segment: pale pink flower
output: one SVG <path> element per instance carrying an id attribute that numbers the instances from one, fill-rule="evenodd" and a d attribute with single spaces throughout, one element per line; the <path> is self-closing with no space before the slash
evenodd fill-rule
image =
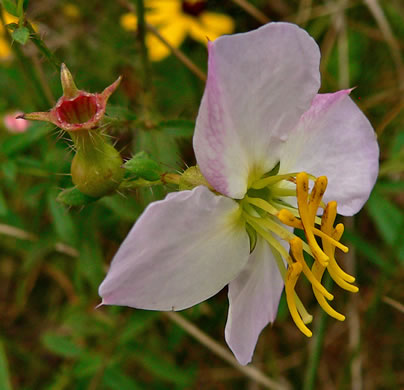
<path id="1" fill-rule="evenodd" d="M 8 114 L 6 114 L 3 119 L 3 122 L 6 129 L 11 133 L 24 133 L 30 126 L 30 122 L 26 120 L 21 118 L 16 118 L 24 113 L 18 112 L 19 111 Z"/>
<path id="2" fill-rule="evenodd" d="M 314 40 L 298 26 L 286 23 L 271 23 L 251 32 L 222 37 L 209 44 L 208 79 L 197 119 L 193 144 L 199 168 L 209 185 L 169 194 L 165 199 L 150 204 L 135 224 L 113 259 L 110 269 L 99 290 L 103 304 L 154 310 L 182 310 L 206 300 L 228 285 L 230 306 L 225 333 L 226 341 L 241 364 L 247 364 L 251 359 L 259 334 L 268 323 L 275 320 L 280 297 L 285 284 L 288 305 L 293 319 L 305 335 L 312 336 L 305 324 L 311 319 L 293 291 L 301 271 L 309 279 L 317 299 L 327 313 L 339 320 L 345 319 L 326 302 L 334 297 L 321 285 L 321 278 L 326 268 L 341 287 L 354 292 L 358 288 L 350 283 L 355 279 L 338 268 L 334 258 L 335 247 L 347 250 L 339 241 L 344 225 L 334 226 L 337 201 L 341 215 L 352 215 L 358 212 L 368 198 L 378 173 L 378 147 L 372 125 L 349 97 L 350 89 L 328 94 L 318 94 L 320 51 Z M 296 237 L 289 226 L 305 229 L 307 243 Z M 303 250 L 313 257 L 314 263 L 310 271 L 303 257 Z M 323 250 L 318 245 L 313 235 L 321 236 Z M 321 220 L 319 214 L 318 207 L 326 209 Z M 312 180 L 310 188 L 314 188 L 310 196 L 308 177 Z"/>

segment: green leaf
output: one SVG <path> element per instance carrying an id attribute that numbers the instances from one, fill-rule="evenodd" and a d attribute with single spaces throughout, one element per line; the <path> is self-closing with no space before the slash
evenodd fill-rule
<path id="1" fill-rule="evenodd" d="M 24 133 L 14 135 L 10 135 L 0 146 L 0 152 L 4 153 L 5 155 L 9 156 L 15 153 L 23 151 L 42 138 L 51 131 L 53 127 L 51 125 L 42 123 L 35 123 Z"/>
<path id="2" fill-rule="evenodd" d="M 0 389 L 3 390 L 12 390 L 10 376 L 8 365 L 8 363 L 6 353 L 2 340 L 0 338 Z"/>
<path id="3" fill-rule="evenodd" d="M 391 274 L 394 270 L 393 265 L 388 263 L 388 261 L 381 256 L 377 247 L 370 243 L 364 239 L 358 234 L 351 230 L 346 230 L 344 233 L 344 238 L 347 242 L 352 243 L 355 247 L 358 253 L 366 257 L 367 260 L 380 268 L 387 273 Z"/>
<path id="4" fill-rule="evenodd" d="M 9 183 L 13 183 L 16 181 L 17 169 L 18 171 L 15 161 L 11 160 L 7 160 L 2 163 L 1 168 L 5 180 Z"/>
<path id="5" fill-rule="evenodd" d="M 19 43 L 23 45 L 25 45 L 29 38 L 30 33 L 28 29 L 27 28 L 23 26 L 16 29 L 12 34 L 12 38 Z"/>
<path id="6" fill-rule="evenodd" d="M 52 216 L 53 222 L 56 232 L 61 240 L 64 242 L 75 246 L 77 239 L 76 230 L 73 221 L 71 217 L 67 212 L 64 206 L 56 201 L 56 190 L 50 190 L 47 197 L 49 209 Z"/>
<path id="7" fill-rule="evenodd" d="M 139 385 L 132 379 L 123 373 L 119 368 L 113 367 L 106 367 L 103 378 L 103 383 L 108 389 L 115 390 L 140 390 L 144 388 Z"/>
<path id="8" fill-rule="evenodd" d="M 93 202 L 97 200 L 98 198 L 91 197 L 85 194 L 84 194 L 75 187 L 70 188 L 66 189 L 59 193 L 56 199 L 57 201 L 64 204 L 68 206 L 81 206 L 86 205 Z"/>
<path id="9" fill-rule="evenodd" d="M 120 345 L 124 345 L 131 341 L 136 339 L 141 333 L 145 331 L 149 328 L 161 317 L 160 313 L 151 311 L 136 310 L 131 316 L 128 321 L 127 327 L 121 330 L 119 337 L 119 341 Z"/>
<path id="10" fill-rule="evenodd" d="M 168 135 L 180 138 L 192 138 L 194 132 L 195 124 L 193 121 L 186 120 L 180 119 L 175 120 L 169 120 L 160 122 L 159 127 Z"/>
<path id="11" fill-rule="evenodd" d="M 171 171 L 177 169 L 180 153 L 178 147 L 178 143 L 174 137 L 170 137 L 163 130 L 139 130 L 137 140 L 137 151 L 145 151 L 156 161 Z"/>
<path id="12" fill-rule="evenodd" d="M 141 178 L 150 181 L 155 181 L 159 180 L 162 171 L 159 164 L 152 159 L 143 151 L 138 153 L 131 159 L 124 164 L 125 169 L 133 175 L 134 175 L 133 179 Z"/>
<path id="13" fill-rule="evenodd" d="M 103 258 L 102 251 L 97 240 L 91 234 L 87 234 L 85 238 L 79 251 L 80 255 L 78 263 L 78 269 L 79 273 L 87 279 L 91 285 L 93 290 L 96 291 L 99 285 L 105 276 L 105 273 L 103 267 Z"/>
<path id="14" fill-rule="evenodd" d="M 73 371 L 77 377 L 93 377 L 103 364 L 103 360 L 101 356 L 90 353 L 85 352 L 80 355 L 80 359 L 75 365 Z"/>
<path id="15" fill-rule="evenodd" d="M 56 333 L 50 332 L 46 332 L 41 338 L 42 343 L 47 349 L 53 353 L 58 356 L 69 358 L 73 358 L 79 356 L 83 350 L 73 342 L 68 336 L 60 335 Z"/>
<path id="16" fill-rule="evenodd" d="M 404 241 L 402 237 L 404 229 L 404 212 L 388 199 L 381 195 L 376 189 L 372 194 L 368 201 L 367 206 L 368 211 L 384 241 L 394 249 L 400 261 L 404 262 Z"/>
<path id="17" fill-rule="evenodd" d="M 126 107 L 108 104 L 108 105 L 106 109 L 106 114 L 114 119 L 115 118 L 119 120 L 136 120 L 137 118 L 136 114 L 132 111 L 130 110 Z"/>
<path id="18" fill-rule="evenodd" d="M 134 201 L 134 199 L 128 198 L 124 198 L 118 194 L 119 195 L 110 196 L 100 199 L 99 203 L 106 207 L 106 208 L 110 210 L 117 216 L 121 219 L 130 222 L 134 222 L 143 210 L 141 206 Z"/>
<path id="19" fill-rule="evenodd" d="M 187 371 L 179 369 L 175 364 L 175 362 L 169 362 L 165 360 L 160 356 L 155 355 L 145 350 L 141 351 L 143 352 L 136 356 L 137 360 L 146 368 L 155 375 L 155 376 L 167 381 L 173 383 L 183 386 L 188 386 L 193 382 L 194 371 L 189 369 Z"/>
<path id="20" fill-rule="evenodd" d="M 7 214 L 8 206 L 7 208 L 7 203 L 2 191 L 0 189 L 0 216 L 4 216 Z"/>
<path id="21" fill-rule="evenodd" d="M 404 226 L 404 216 L 401 210 L 393 203 L 383 196 L 377 191 L 373 191 L 373 192 L 367 203 L 367 208 L 369 213 L 386 243 L 393 246 L 402 237 L 402 233 Z"/>
<path id="22" fill-rule="evenodd" d="M 379 180 L 377 184 L 377 190 L 382 193 L 400 193 L 404 192 L 404 180 L 400 181 L 383 181 Z"/>
<path id="23" fill-rule="evenodd" d="M 16 23 L 8 23 L 6 26 L 8 30 L 12 31 L 12 32 L 16 30 L 17 28 L 18 30 L 19 25 Z"/>
<path id="24" fill-rule="evenodd" d="M 0 0 L 0 2 L 3 6 L 5 10 L 9 13 L 14 16 L 19 17 L 17 8 L 17 4 L 12 0 Z"/>

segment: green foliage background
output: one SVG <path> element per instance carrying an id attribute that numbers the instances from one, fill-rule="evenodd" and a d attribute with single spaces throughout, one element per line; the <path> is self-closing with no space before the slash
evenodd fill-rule
<path id="1" fill-rule="evenodd" d="M 150 201 L 163 197 L 170 188 L 157 187 L 113 195 L 81 208 L 68 209 L 55 200 L 60 190 L 71 186 L 69 171 L 72 155 L 69 141 L 53 127 L 42 123 L 34 123 L 27 133 L 14 135 L 0 128 L 0 390 L 124 389 L 259 389 L 259 385 L 203 346 L 163 313 L 111 307 L 94 310 L 99 301 L 97 290 L 112 257 L 133 223 Z M 340 1 L 336 0 L 255 0 L 249 1 L 273 21 L 296 21 L 315 38 L 322 50 L 322 92 L 332 92 L 341 88 L 348 74 L 350 86 L 358 86 L 351 95 L 371 121 L 377 133 L 381 149 L 381 167 L 378 182 L 365 208 L 352 221 L 345 221 L 347 228 L 343 240 L 352 246 L 348 267 L 355 270 L 360 291 L 356 297 L 335 289 L 336 306 L 349 317 L 343 324 L 328 318 L 318 310 L 309 288 L 301 289 L 300 296 L 315 317 L 313 340 L 307 340 L 295 327 L 282 300 L 277 321 L 262 332 L 253 363 L 268 376 L 295 389 L 399 389 L 404 387 L 403 295 L 404 229 L 404 93 L 403 49 L 404 45 L 404 4 L 399 0 Z M 151 83 L 146 83 L 140 52 L 141 47 L 135 33 L 124 31 L 119 24 L 119 17 L 133 4 L 129 1 L 76 1 L 38 0 L 25 3 L 27 18 L 38 26 L 41 39 L 55 56 L 47 58 L 29 38 L 25 45 L 13 41 L 13 58 L 0 63 L 0 116 L 17 109 L 26 112 L 47 110 L 61 93 L 58 71 L 53 62 L 63 61 L 69 66 L 79 87 L 92 92 L 100 91 L 121 74 L 124 80 L 109 104 L 110 132 L 126 159 L 140 151 L 148 152 L 169 173 L 195 163 L 190 140 L 204 84 L 174 55 L 151 66 Z M 181 314 L 222 345 L 228 304 L 225 290 L 215 297 Z M 211 10 L 226 13 L 234 18 L 238 33 L 254 29 L 261 24 L 234 1 L 208 1 Z M 202 70 L 206 71 L 206 48 L 188 38 L 181 48 Z M 80 16 L 71 19 L 63 10 L 68 3 L 78 6 Z M 13 0 L 1 0 L 6 9 L 17 5 Z M 24 43 L 25 35 L 23 30 L 17 38 Z M 343 56 L 344 45 L 348 47 L 348 57 Z M 345 21 L 341 28 L 339 17 Z"/>

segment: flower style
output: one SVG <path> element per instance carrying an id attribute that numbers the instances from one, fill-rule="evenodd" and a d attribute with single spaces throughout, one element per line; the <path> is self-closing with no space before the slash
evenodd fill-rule
<path id="1" fill-rule="evenodd" d="M 319 304 L 329 315 L 339 320 L 346 318 L 327 303 L 334 298 L 320 282 L 326 269 L 338 285 L 349 291 L 358 291 L 353 278 L 338 267 L 335 258 L 335 249 L 348 250 L 339 241 L 343 232 L 343 224 L 334 225 L 338 203 L 340 214 L 352 215 L 359 211 L 367 199 L 377 177 L 379 151 L 374 132 L 368 120 L 349 97 L 350 89 L 328 94 L 317 94 L 320 84 L 319 64 L 320 58 L 319 47 L 307 33 L 295 25 L 284 23 L 271 23 L 251 32 L 222 37 L 209 44 L 208 79 L 197 119 L 193 144 L 202 179 L 195 188 L 170 194 L 163 200 L 150 204 L 134 226 L 119 249 L 99 290 L 103 304 L 113 304 L 153 310 L 182 310 L 209 298 L 228 284 L 229 311 L 225 332 L 225 339 L 241 365 L 250 362 L 259 334 L 268 323 L 275 320 L 279 301 L 284 284 L 289 311 L 298 328 L 307 336 L 312 336 L 306 325 L 311 319 L 294 290 L 301 272 L 309 280 Z M 302 240 L 292 233 L 292 228 L 304 230 L 306 239 Z M 311 269 L 304 259 L 303 251 L 313 258 Z M 322 249 L 316 240 L 316 236 L 322 240 Z"/>
<path id="2" fill-rule="evenodd" d="M 207 45 L 208 39 L 213 40 L 224 34 L 228 34 L 234 31 L 234 23 L 231 17 L 227 15 L 206 11 L 207 0 L 146 0 L 145 5 L 148 10 L 145 16 L 148 23 L 158 28 L 163 37 L 173 46 L 178 49 L 188 34 L 194 39 Z M 147 34 L 146 39 L 146 43 L 151 61 L 159 61 L 167 57 L 170 53 L 169 49 L 164 45 L 152 34 Z M 121 24 L 123 28 L 129 31 L 134 31 L 137 27 L 137 19 L 135 13 L 126 13 L 121 18 Z"/>

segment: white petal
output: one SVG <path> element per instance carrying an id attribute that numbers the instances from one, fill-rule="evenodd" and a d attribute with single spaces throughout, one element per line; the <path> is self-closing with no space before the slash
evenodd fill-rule
<path id="1" fill-rule="evenodd" d="M 306 32 L 295 25 L 286 23 L 271 23 L 248 33 L 220 37 L 209 45 L 208 79 L 197 119 L 194 140 L 194 149 L 200 169 L 211 185 L 219 192 L 233 198 L 242 198 L 246 191 L 248 178 L 256 171 L 260 174 L 267 173 L 279 160 L 280 146 L 297 123 L 300 117 L 309 107 L 320 86 L 319 64 L 320 56 L 317 44 Z"/>
<path id="2" fill-rule="evenodd" d="M 368 198 L 377 178 L 379 149 L 374 131 L 368 120 L 348 95 L 351 90 L 345 90 L 330 94 L 320 94 L 315 98 L 311 107 L 302 117 L 298 125 L 285 144 L 280 161 L 280 173 L 300 171 L 305 171 L 316 176 L 324 175 L 328 177 L 328 185 L 324 198 L 325 203 L 335 199 L 338 203 L 338 213 L 345 215 L 352 215 L 359 211 Z"/>
<path id="3" fill-rule="evenodd" d="M 278 306 L 284 283 L 268 244 L 263 239 L 258 239 L 257 245 L 246 266 L 235 280 L 230 282 L 228 295 L 230 304 L 228 317 L 225 332 L 226 341 L 240 363 L 244 365 L 250 362 L 260 333 L 267 324 L 274 321 L 276 317 Z"/>
<path id="4" fill-rule="evenodd" d="M 103 299 L 103 304 L 113 304 L 145 309 L 162 310 L 179 310 L 187 308 L 211 297 L 237 276 L 248 260 L 249 248 L 249 239 L 243 224 L 239 219 L 240 213 L 239 205 L 231 199 L 215 195 L 205 187 L 199 186 L 193 190 L 169 194 L 166 199 L 150 204 L 136 223 L 119 249 L 113 260 L 109 271 L 99 290 L 100 295 Z"/>

